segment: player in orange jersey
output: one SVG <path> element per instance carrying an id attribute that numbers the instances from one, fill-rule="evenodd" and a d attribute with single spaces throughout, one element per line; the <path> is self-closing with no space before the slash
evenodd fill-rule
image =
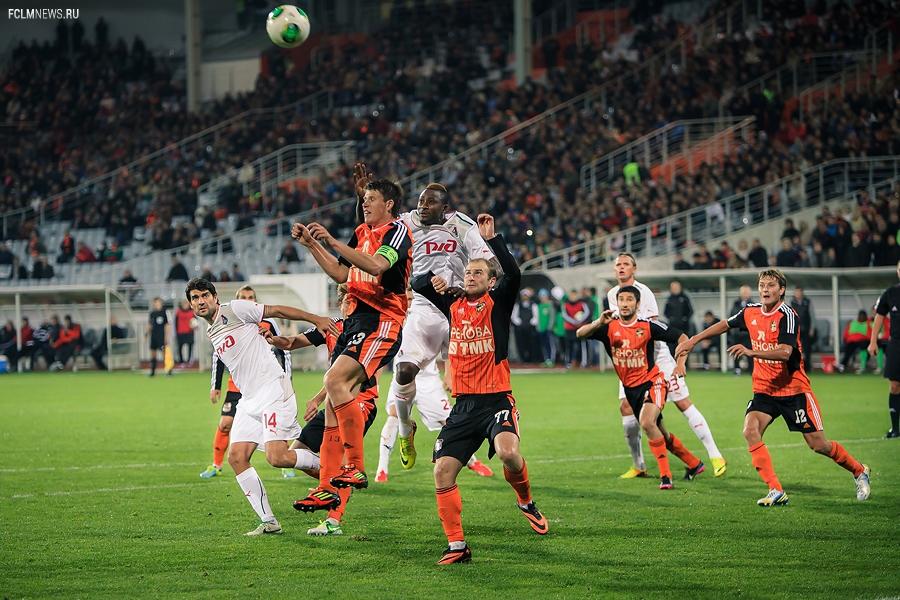
<path id="1" fill-rule="evenodd" d="M 302 429 L 299 438 L 292 443 L 291 449 L 307 449 L 316 453 L 321 453 L 323 445 L 332 444 L 334 454 L 343 455 L 343 450 L 339 435 L 333 435 L 338 428 L 337 418 L 329 402 L 325 404 L 325 410 L 318 409 L 325 402 L 327 394 L 324 388 L 306 404 L 304 419 L 307 423 Z M 329 509 L 328 517 L 317 526 L 308 530 L 308 535 L 342 535 L 340 522 L 345 510 L 351 492 L 351 488 L 339 488 L 337 500 L 326 494 L 330 502 L 319 505 L 310 505 L 298 502 L 294 504 L 295 508 L 304 512 L 310 512 L 321 509 Z M 292 350 L 312 346 L 326 345 L 330 355 L 334 350 L 339 337 L 327 331 L 323 334 L 314 328 L 295 336 L 277 336 L 261 327 L 260 332 L 271 345 L 288 353 Z M 377 376 L 367 384 L 369 388 L 357 395 L 356 400 L 365 418 L 364 434 L 368 431 L 377 414 L 376 402 L 379 394 Z M 340 284 L 338 288 L 338 302 L 341 306 L 342 318 L 334 320 L 339 332 L 343 331 L 344 321 L 350 306 L 347 296 L 347 284 Z M 311 476 L 319 480 L 319 487 L 327 486 L 329 482 L 325 480 L 329 475 L 322 470 L 303 470 Z M 330 435 L 325 435 L 326 429 Z"/>
<path id="2" fill-rule="evenodd" d="M 719 336 L 731 329 L 737 328 L 750 334 L 751 349 L 739 344 L 731 346 L 727 351 L 736 360 L 745 355 L 755 360 L 752 381 L 754 395 L 747 408 L 743 431 L 754 466 L 769 488 L 769 493 L 758 501 L 759 506 L 787 505 L 788 499 L 775 473 L 771 459 L 762 437 L 770 423 L 779 416 L 783 417 L 789 430 L 802 433 L 808 446 L 817 453 L 826 455 L 854 475 L 858 501 L 866 500 L 870 495 L 869 467 L 858 462 L 839 443 L 830 441 L 824 435 L 820 410 L 804 368 L 797 313 L 783 301 L 787 280 L 778 268 L 761 271 L 758 277 L 759 303 L 749 304 L 737 314 L 710 327 L 679 345 L 675 353 L 685 357 L 699 341 Z"/>
<path id="3" fill-rule="evenodd" d="M 300 502 L 318 505 L 338 497 L 337 487 L 365 488 L 369 485 L 364 466 L 363 437 L 365 419 L 354 399 L 380 368 L 391 361 L 400 348 L 401 332 L 407 309 L 406 288 L 411 266 L 412 239 L 407 226 L 397 219 L 404 192 L 396 183 L 381 179 L 368 183 L 361 208 L 364 222 L 358 226 L 348 244 L 340 243 L 320 224 L 294 224 L 292 236 L 306 247 L 325 273 L 338 283 L 348 283 L 349 309 L 343 332 L 337 341 L 331 366 L 323 378 L 328 400 L 336 415 L 339 428 L 332 435 L 339 435 L 347 462 L 341 467 L 341 454 L 335 457 L 330 451 L 331 445 L 324 446 L 320 459 L 322 469 L 326 471 L 328 484 Z M 323 245 L 340 255 L 336 259 Z"/>
<path id="4" fill-rule="evenodd" d="M 674 489 L 667 450 L 674 454 L 686 464 L 685 480 L 692 480 L 706 469 L 704 463 L 685 448 L 679 439 L 665 428 L 662 416 L 668 393 L 666 377 L 655 362 L 654 341 L 673 343 L 687 340 L 687 336 L 680 331 L 653 320 L 637 318 L 642 292 L 635 286 L 624 286 L 619 288 L 616 295 L 618 318 L 614 318 L 615 310 L 604 311 L 597 320 L 581 327 L 576 332 L 578 337 L 598 340 L 602 342 L 613 361 L 614 368 L 623 385 L 625 397 L 647 436 L 648 442 L 660 469 L 660 489 Z M 673 371 L 674 377 L 684 377 L 686 356 L 677 361 Z"/>
<path id="5" fill-rule="evenodd" d="M 493 217 L 482 213 L 477 220 L 479 231 L 497 258 L 504 273 L 498 281 L 496 268 L 483 258 L 471 259 L 464 271 L 463 290 L 449 287 L 444 279 L 430 271 L 411 280 L 413 289 L 434 304 L 451 321 L 448 353 L 452 379 L 452 394 L 456 401 L 435 443 L 433 455 L 438 512 L 448 541 L 448 547 L 438 564 L 470 562 L 472 555 L 464 537 L 461 519 L 462 504 L 456 481 L 457 476 L 470 457 L 485 441 L 489 441 L 489 458 L 496 453 L 503 463 L 505 477 L 516 492 L 518 506 L 536 533 L 543 535 L 548 531 L 548 522 L 536 507 L 532 497 L 526 464 L 519 451 L 518 413 L 511 391 L 508 355 L 510 317 L 517 298 L 521 280 L 520 270 L 500 235 L 495 235 Z"/>

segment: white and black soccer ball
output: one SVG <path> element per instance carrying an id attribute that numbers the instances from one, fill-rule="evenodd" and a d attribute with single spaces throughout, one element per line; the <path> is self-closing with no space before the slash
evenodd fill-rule
<path id="1" fill-rule="evenodd" d="M 277 45 L 284 48 L 294 48 L 300 45 L 308 39 L 310 32 L 310 22 L 305 12 L 293 5 L 283 5 L 276 8 L 269 13 L 266 23 L 266 30 L 271 40 Z"/>

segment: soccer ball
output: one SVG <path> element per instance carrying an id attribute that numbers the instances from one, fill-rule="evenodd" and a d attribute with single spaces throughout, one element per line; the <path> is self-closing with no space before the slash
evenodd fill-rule
<path id="1" fill-rule="evenodd" d="M 306 41 L 310 33 L 310 24 L 307 15 L 297 7 L 290 5 L 281 5 L 269 13 L 266 23 L 267 32 L 271 40 L 277 45 L 284 48 L 294 48 Z"/>

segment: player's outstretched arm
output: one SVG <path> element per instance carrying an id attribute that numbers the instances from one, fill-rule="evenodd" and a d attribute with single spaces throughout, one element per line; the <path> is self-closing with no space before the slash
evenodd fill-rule
<path id="1" fill-rule="evenodd" d="M 341 264 L 337 259 L 323 248 L 312 236 L 308 228 L 304 225 L 300 223 L 294 223 L 292 230 L 292 237 L 305 246 L 310 253 L 319 265 L 328 276 L 337 283 L 344 283 L 348 280 L 349 268 L 345 265 Z"/>
<path id="2" fill-rule="evenodd" d="M 373 255 L 362 252 L 334 238 L 324 227 L 317 223 L 311 223 L 308 228 L 311 236 L 316 240 L 329 247 L 340 255 L 345 260 L 370 275 L 379 276 L 390 268 L 400 258 L 397 250 L 388 245 L 384 245 Z M 385 234 L 385 239 L 391 238 L 391 233 Z"/>
<path id="3" fill-rule="evenodd" d="M 675 351 L 676 358 L 682 355 L 687 356 L 692 351 L 696 344 L 704 340 L 717 337 L 729 331 L 731 328 L 727 320 L 722 320 L 699 333 L 678 344 Z"/>
<path id="4" fill-rule="evenodd" d="M 607 310 L 602 312 L 598 318 L 592 322 L 582 326 L 576 331 L 577 338 L 590 338 L 598 331 L 604 327 L 608 326 L 613 319 L 613 310 Z"/>
<path id="5" fill-rule="evenodd" d="M 265 305 L 263 314 L 264 318 L 279 318 L 298 321 L 305 321 L 311 323 L 322 333 L 329 332 L 336 336 L 340 334 L 333 320 L 327 317 L 322 317 L 296 308 L 280 305 Z"/>
<path id="6" fill-rule="evenodd" d="M 449 294 L 443 294 L 437 291 L 434 286 L 434 280 L 441 279 L 430 271 L 414 278 L 410 282 L 412 289 L 416 292 L 422 295 L 443 313 L 445 317 L 449 318 L 449 308 L 456 299 L 455 295 Z"/>

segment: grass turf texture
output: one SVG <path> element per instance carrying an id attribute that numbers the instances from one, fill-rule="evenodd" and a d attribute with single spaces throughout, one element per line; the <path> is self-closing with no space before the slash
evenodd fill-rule
<path id="1" fill-rule="evenodd" d="M 468 565 L 435 566 L 446 544 L 437 515 L 429 458 L 435 435 L 420 428 L 416 438 L 420 461 L 412 471 L 401 470 L 396 449 L 388 484 L 374 484 L 382 411 L 365 442 L 370 488 L 352 495 L 340 538 L 313 538 L 305 533 L 326 514 L 305 515 L 290 508 L 315 482 L 303 474 L 287 480 L 258 453 L 254 459 L 285 532 L 282 536 L 245 537 L 256 519 L 227 465 L 222 476 L 205 481 L 197 477 L 209 461 L 219 408 L 208 403 L 208 375 L 188 374 L 150 380 L 134 373 L 77 373 L 8 375 L 0 378 L 0 531 L 0 598 L 35 597 L 267 597 L 536 598 L 540 597 L 683 598 L 874 598 L 896 595 L 900 586 L 897 514 L 900 509 L 900 442 L 880 439 L 888 427 L 886 381 L 874 376 L 817 376 L 812 380 L 822 408 L 826 434 L 872 468 L 872 498 L 857 503 L 852 476 L 825 457 L 816 455 L 778 420 L 765 437 L 791 504 L 764 510 L 754 504 L 767 490 L 751 465 L 741 433 L 744 409 L 750 396 L 749 377 L 689 373 L 692 398 L 705 415 L 728 462 L 728 474 L 715 480 L 711 468 L 692 482 L 680 482 L 683 465 L 671 456 L 676 490 L 658 491 L 658 479 L 619 480 L 630 464 L 619 418 L 615 375 L 577 372 L 512 376 L 521 415 L 522 451 L 528 462 L 535 500 L 550 522 L 550 534 L 542 538 L 531 531 L 495 458 L 493 478 L 481 478 L 465 469 L 458 480 L 464 504 L 463 523 L 475 559 Z M 673 405 L 664 412 L 670 429 L 709 465 L 708 455 Z M 301 405 L 321 386 L 321 373 L 297 373 L 293 380 Z M 657 470 L 644 442 L 651 473 Z"/>

